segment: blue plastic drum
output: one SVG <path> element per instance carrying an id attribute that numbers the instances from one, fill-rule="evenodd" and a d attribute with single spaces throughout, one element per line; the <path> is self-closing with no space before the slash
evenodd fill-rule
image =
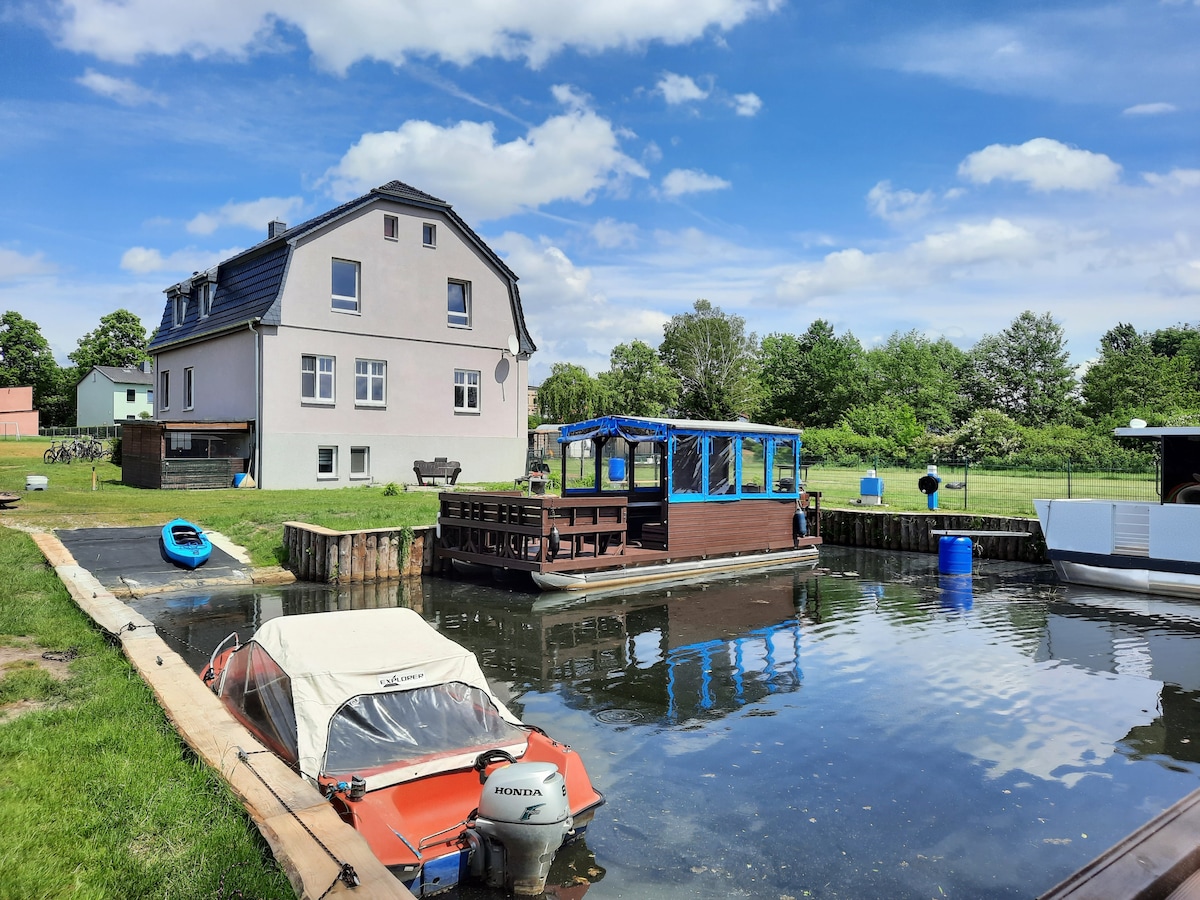
<path id="1" fill-rule="evenodd" d="M 940 538 L 938 551 L 939 561 L 939 572 L 943 574 L 959 575 L 972 573 L 973 557 L 973 543 L 969 537 L 955 537 L 947 535 Z"/>
<path id="2" fill-rule="evenodd" d="M 608 462 L 608 480 L 612 482 L 621 482 L 625 480 L 626 466 L 626 462 L 624 458 L 618 457 L 611 457 Z"/>

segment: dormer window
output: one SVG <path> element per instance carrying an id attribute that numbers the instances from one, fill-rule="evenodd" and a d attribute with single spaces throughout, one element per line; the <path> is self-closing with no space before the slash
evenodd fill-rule
<path id="1" fill-rule="evenodd" d="M 199 314 L 201 318 L 206 318 L 212 312 L 213 299 L 215 295 L 215 283 L 211 281 L 206 281 L 200 284 L 198 297 L 199 309 Z"/>
<path id="2" fill-rule="evenodd" d="M 173 312 L 172 327 L 178 327 L 183 324 L 186 314 L 188 295 L 181 290 L 175 293 L 173 299 Z"/>

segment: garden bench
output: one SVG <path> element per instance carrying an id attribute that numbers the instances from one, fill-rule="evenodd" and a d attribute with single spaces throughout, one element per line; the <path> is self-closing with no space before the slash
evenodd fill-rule
<path id="1" fill-rule="evenodd" d="M 430 484 L 436 484 L 438 477 L 448 484 L 454 485 L 462 467 L 458 461 L 448 460 L 444 457 L 436 457 L 433 461 L 415 460 L 413 466 L 419 485 L 425 485 L 428 479 Z"/>

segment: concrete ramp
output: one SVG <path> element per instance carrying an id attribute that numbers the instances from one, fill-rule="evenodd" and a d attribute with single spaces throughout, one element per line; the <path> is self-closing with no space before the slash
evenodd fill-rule
<path id="1" fill-rule="evenodd" d="M 179 590 L 202 590 L 206 587 L 252 584 L 251 566 L 235 558 L 223 547 L 234 548 L 222 536 L 209 533 L 213 548 L 210 559 L 196 570 L 189 570 L 166 559 L 161 546 L 161 526 L 69 529 L 57 530 L 55 534 L 81 567 L 85 568 L 106 588 L 116 596 L 133 596 Z"/>

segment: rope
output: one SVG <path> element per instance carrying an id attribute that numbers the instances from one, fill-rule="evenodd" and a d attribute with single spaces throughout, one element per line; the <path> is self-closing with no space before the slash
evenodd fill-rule
<path id="1" fill-rule="evenodd" d="M 72 647 L 64 651 L 47 651 L 42 654 L 42 659 L 59 662 L 69 662 L 79 657 L 79 651 L 77 647 Z"/>
<path id="2" fill-rule="evenodd" d="M 338 874 L 318 900 L 323 900 L 340 881 L 351 889 L 359 885 L 359 879 L 353 867 L 348 863 L 342 862 L 320 839 L 252 765 L 249 758 L 252 754 L 239 747 L 238 752 L 238 758 L 251 772 L 315 842 L 339 867 Z M 268 751 L 253 751 L 259 753 Z"/>

